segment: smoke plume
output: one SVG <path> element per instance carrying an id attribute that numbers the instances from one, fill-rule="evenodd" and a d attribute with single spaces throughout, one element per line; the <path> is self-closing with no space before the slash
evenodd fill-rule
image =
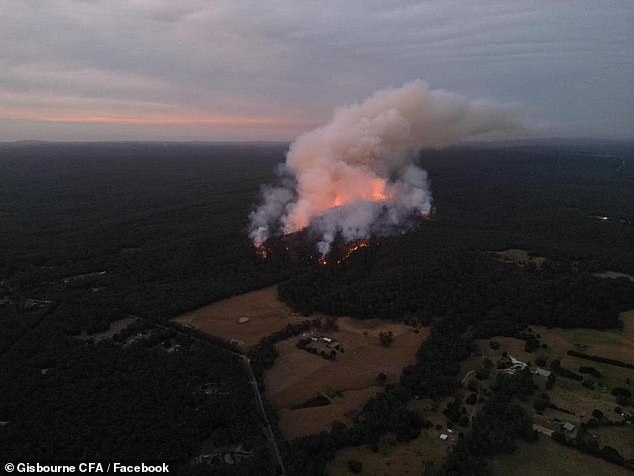
<path id="1" fill-rule="evenodd" d="M 430 90 L 424 81 L 417 80 L 396 89 L 381 90 L 360 103 L 336 109 L 329 123 L 298 137 L 291 145 L 284 164 L 278 172 L 281 185 L 262 188 L 262 202 L 250 215 L 249 234 L 257 247 L 272 236 L 291 233 L 308 227 L 318 235 L 318 248 L 322 256 L 327 254 L 334 239 L 339 235 L 347 241 L 392 233 L 407 227 L 413 216 L 429 214 L 433 205 L 427 173 L 414 164 L 414 153 L 425 147 L 439 148 L 480 134 L 516 127 L 516 114 L 512 107 L 482 100 L 473 101 L 459 95 L 440 90 Z"/>

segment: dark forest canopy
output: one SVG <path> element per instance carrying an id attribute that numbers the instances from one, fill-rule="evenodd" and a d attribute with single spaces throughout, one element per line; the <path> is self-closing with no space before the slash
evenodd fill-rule
<path id="1" fill-rule="evenodd" d="M 607 270 L 634 274 L 634 146 L 629 143 L 497 147 L 465 146 L 421 153 L 420 164 L 429 171 L 436 209 L 433 219 L 407 235 L 383 239 L 359 251 L 340 265 L 321 267 L 315 264 L 290 267 L 284 259 L 258 260 L 245 232 L 247 214 L 257 199 L 260 184 L 271 182 L 274 166 L 283 159 L 283 145 L 242 146 L 197 144 L 42 144 L 0 146 L 0 299 L 11 301 L 0 306 L 0 420 L 12 420 L 0 433 L 0 455 L 49 456 L 57 444 L 80 454 L 79 438 L 90 434 L 86 455 L 115 455 L 119 450 L 186 460 L 197 453 L 201 441 L 209 437 L 228 444 L 240 441 L 253 445 L 260 461 L 270 462 L 261 440 L 250 437 L 260 426 L 244 370 L 233 355 L 214 347 L 192 346 L 182 354 L 151 348 L 85 343 L 71 336 L 107 329 L 110 323 L 133 314 L 158 323 L 215 300 L 288 279 L 279 288 L 280 296 L 300 311 L 415 320 L 433 324 L 432 335 L 398 386 L 365 407 L 370 422 L 347 431 L 338 428 L 329 444 L 316 437 L 293 443 L 287 451 L 290 467 L 309 475 L 301 456 L 308 453 L 317 475 L 321 451 L 330 458 L 338 443 L 370 442 L 389 427 L 407 441 L 425 424 L 403 409 L 411 395 L 451 395 L 455 389 L 457 369 L 475 336 L 514 335 L 527 323 L 602 328 L 617 326 L 617 311 L 634 306 L 633 284 L 626 279 L 600 279 L 592 274 Z M 491 252 L 517 247 L 548 259 L 541 269 L 497 261 Z M 227 382 L 227 394 L 218 396 L 211 407 L 198 405 L 204 379 Z M 50 445 L 41 427 L 54 428 L 56 445 Z M 251 467 L 236 465 L 235 474 L 249 474 Z M 33 307 L 33 298 L 51 302 Z M 168 444 L 177 434 L 179 446 Z"/>

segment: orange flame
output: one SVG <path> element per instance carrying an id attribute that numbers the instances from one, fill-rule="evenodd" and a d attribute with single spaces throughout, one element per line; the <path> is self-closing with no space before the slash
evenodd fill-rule
<path id="1" fill-rule="evenodd" d="M 376 202 L 387 201 L 392 198 L 387 181 L 383 179 L 377 178 L 372 181 L 370 185 L 366 190 L 348 189 L 342 186 L 337 190 L 329 203 L 321 209 L 320 214 L 325 213 L 328 209 L 344 206 L 359 201 L 371 201 Z M 301 229 L 308 225 L 308 221 L 304 220 L 297 224 L 297 228 Z"/>
<path id="2" fill-rule="evenodd" d="M 256 255 L 261 258 L 264 259 L 266 259 L 268 255 L 269 251 L 268 248 L 261 244 L 256 247 Z"/>
<path id="3" fill-rule="evenodd" d="M 363 241 L 359 241 L 349 247 L 346 251 L 342 258 L 337 261 L 337 263 L 340 263 L 344 261 L 349 258 L 352 254 L 362 248 L 368 247 L 369 246 L 369 242 L 364 240 Z"/>

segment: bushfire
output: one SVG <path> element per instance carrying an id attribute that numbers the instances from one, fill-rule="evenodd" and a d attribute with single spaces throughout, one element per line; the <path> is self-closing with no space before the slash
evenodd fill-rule
<path id="1" fill-rule="evenodd" d="M 259 258 L 266 259 L 269 253 L 269 249 L 263 244 L 259 244 L 255 249 L 256 250 L 256 254 Z"/>
<path id="2" fill-rule="evenodd" d="M 338 241 L 327 255 L 322 256 L 316 255 L 314 248 L 314 242 L 309 233 L 305 232 L 298 232 L 270 239 L 255 248 L 255 253 L 258 258 L 263 260 L 270 259 L 274 257 L 297 264 L 303 263 L 304 265 L 317 262 L 320 266 L 325 266 L 329 264 L 339 264 L 345 261 L 353 254 L 359 250 L 370 246 L 370 240 L 358 240 L 348 243 Z"/>
<path id="3" fill-rule="evenodd" d="M 342 257 L 338 261 L 337 259 L 337 263 L 340 263 L 344 261 L 349 258 L 352 254 L 362 248 L 368 247 L 370 242 L 363 240 L 359 241 L 352 245 L 348 247 L 348 248 Z"/>

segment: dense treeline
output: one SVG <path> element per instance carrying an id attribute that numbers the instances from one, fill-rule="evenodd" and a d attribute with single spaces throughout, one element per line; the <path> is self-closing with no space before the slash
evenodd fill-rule
<path id="1" fill-rule="evenodd" d="M 619 360 L 602 357 L 583 353 L 571 350 L 571 351 L 566 352 L 570 355 L 579 358 L 591 361 L 603 363 L 616 366 L 630 369 L 634 369 L 634 364 L 624 362 Z"/>
<path id="2" fill-rule="evenodd" d="M 626 424 L 624 421 L 617 422 L 613 422 L 606 420 L 600 422 L 595 419 L 587 423 L 582 423 L 579 428 L 574 438 L 568 438 L 563 432 L 555 432 L 552 436 L 553 440 L 559 443 L 573 448 L 577 450 L 603 459 L 610 462 L 630 469 L 634 469 L 634 459 L 627 459 L 615 448 L 608 445 L 601 446 L 597 438 L 594 438 L 588 430 L 600 426 L 618 426 Z"/>
<path id="3" fill-rule="evenodd" d="M 573 268 L 571 264 L 545 262 L 541 269 L 527 269 L 494 259 L 488 252 L 467 249 L 454 239 L 453 247 L 447 251 L 424 237 L 432 230 L 427 229 L 408 237 L 407 241 L 425 242 L 427 246 L 420 248 L 404 246 L 400 240 L 385 240 L 377 250 L 361 250 L 341 265 L 300 274 L 278 286 L 280 297 L 294 308 L 308 314 L 312 312 L 339 313 L 361 318 L 378 317 L 397 320 L 411 315 L 423 323 L 428 323 L 436 316 L 462 310 L 460 303 L 469 302 L 472 314 L 486 313 L 477 322 L 477 331 L 483 337 L 492 335 L 491 326 L 498 332 L 500 326 L 522 326 L 530 323 L 564 327 L 588 327 L 600 329 L 612 328 L 618 326 L 618 312 L 634 307 L 634 283 L 625 278 L 603 279 Z"/>
<path id="4" fill-rule="evenodd" d="M 0 289 L 4 278 L 17 288 L 15 298 L 57 298 L 60 289 L 75 288 L 74 301 L 83 300 L 82 321 L 60 315 L 58 319 L 69 319 L 68 327 L 104 327 L 123 313 L 133 313 L 145 317 L 163 320 L 218 299 L 277 282 L 285 276 L 286 271 L 265 266 L 255 260 L 251 245 L 244 231 L 247 215 L 257 198 L 259 185 L 272 180 L 275 163 L 283 159 L 284 145 L 253 146 L 174 144 L 37 144 L 0 147 L 0 200 L 4 210 L 0 217 L 0 248 Z M 62 278 L 106 270 L 105 275 L 63 284 Z"/>
<path id="5" fill-rule="evenodd" d="M 513 399 L 533 393 L 535 387 L 529 370 L 525 371 L 515 375 L 498 375 L 493 397 L 485 403 L 474 420 L 471 431 L 458 441 L 451 451 L 446 462 L 440 470 L 439 474 L 450 476 L 461 476 L 465 475 L 482 476 L 490 474 L 487 469 L 486 458 L 499 453 L 510 453 L 516 448 L 515 442 L 519 437 L 527 441 L 536 441 L 537 433 L 532 429 L 531 418 L 521 406 L 512 403 Z"/>
<path id="6" fill-rule="evenodd" d="M 525 323 L 606 328 L 616 325 L 616 311 L 631 304 L 632 288 L 627 280 L 600 280 L 590 273 L 611 270 L 634 274 L 634 201 L 632 145 L 627 142 L 558 147 L 457 148 L 422 153 L 421 164 L 429 171 L 437 209 L 434 219 L 408 235 L 381 240 L 380 245 L 362 249 L 337 267 L 289 269 L 283 259 L 257 260 L 244 231 L 247 214 L 257 199 L 259 185 L 272 180 L 274 165 L 283 159 L 284 146 L 247 146 L 175 144 L 46 144 L 0 147 L 0 248 L 0 420 L 11 420 L 0 432 L 0 451 L 32 458 L 65 444 L 63 455 L 126 455 L 126 451 L 185 459 L 195 453 L 202 439 L 213 436 L 219 441 L 253 443 L 255 458 L 239 466 L 214 468 L 217 474 L 252 474 L 269 452 L 249 435 L 261 435 L 245 373 L 229 352 L 212 356 L 205 350 L 169 354 L 153 348 L 87 344 L 68 337 L 107 329 L 110 323 L 131 314 L 161 322 L 208 302 L 280 281 L 293 273 L 293 279 L 280 287 L 280 296 L 302 311 L 395 319 L 432 324 L 432 335 L 398 385 L 368 403 L 358 420 L 348 428 L 336 427 L 332 432 L 292 442 L 287 452 L 291 473 L 318 474 L 337 447 L 375 441 L 387 430 L 409 440 L 426 424 L 405 408 L 412 395 L 453 395 L 458 364 L 476 336 L 516 335 Z M 540 270 L 497 262 L 488 252 L 519 247 L 552 259 Z M 203 367 L 230 386 L 211 399 L 226 415 L 218 415 L 196 399 Z M 33 298 L 52 302 L 32 306 Z M 206 413 L 200 420 L 193 404 Z M 82 451 L 78 434 L 88 442 Z M 257 473 L 271 468 L 268 460 Z"/>
<path id="7" fill-rule="evenodd" d="M 246 474 L 274 472 L 246 373 L 240 362 L 229 351 L 235 348 L 219 341 L 217 348 L 201 348 L 201 342 L 182 352 L 164 353 L 159 342 L 172 333 L 155 329 L 149 337 L 132 346 L 84 343 L 70 336 L 107 330 L 111 322 L 133 314 L 157 322 L 217 299 L 276 282 L 286 272 L 258 264 L 243 233 L 244 221 L 260 183 L 268 180 L 274 163 L 283 156 L 281 146 L 242 148 L 219 146 L 127 144 L 45 145 L 0 148 L 0 197 L 4 206 L 0 218 L 0 303 L 0 421 L 8 421 L 0 433 L 0 454 L 4 460 L 84 459 L 89 458 L 172 460 L 182 464 L 197 454 L 204 439 L 221 446 L 244 444 L 254 455 L 242 464 L 213 470 L 219 474 Z M 204 394 L 202 383 L 220 383 L 219 393 Z M 141 331 L 141 320 L 128 333 Z M 254 168 L 254 159 L 269 165 Z M 177 329 L 178 333 L 196 333 L 191 329 Z"/>
<path id="8" fill-rule="evenodd" d="M 264 440 L 261 436 L 258 414 L 244 370 L 238 358 L 225 350 L 200 341 L 191 341 L 187 351 L 173 353 L 140 347 L 124 349 L 108 343 L 91 344 L 33 336 L 31 341 L 21 340 L 10 351 L 12 365 L 0 365 L 0 380 L 6 383 L 0 387 L 0 420 L 9 422 L 0 431 L 0 452 L 5 460 L 69 461 L 87 458 L 136 461 L 161 459 L 181 463 L 196 454 L 202 440 L 209 438 L 219 447 L 241 444 L 259 454 L 265 450 L 257 464 L 265 466 L 270 463 Z M 210 394 L 203 390 L 211 384 L 217 391 Z"/>

